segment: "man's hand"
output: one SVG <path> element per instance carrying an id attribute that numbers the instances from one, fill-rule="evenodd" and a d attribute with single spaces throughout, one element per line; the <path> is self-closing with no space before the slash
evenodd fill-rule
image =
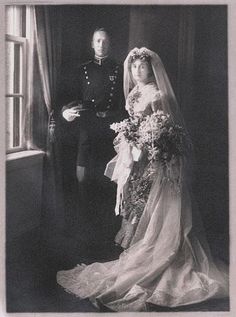
<path id="1" fill-rule="evenodd" d="M 76 117 L 80 117 L 79 110 L 80 108 L 81 110 L 81 105 L 80 105 L 67 109 L 65 109 L 62 114 L 65 119 L 70 122 L 74 120 Z"/>

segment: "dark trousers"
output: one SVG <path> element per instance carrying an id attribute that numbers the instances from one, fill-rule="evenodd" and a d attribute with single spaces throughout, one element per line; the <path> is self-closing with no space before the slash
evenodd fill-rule
<path id="1" fill-rule="evenodd" d="M 87 118 L 88 122 L 84 121 L 76 122 L 67 125 L 65 133 L 63 134 L 64 144 L 63 156 L 64 176 L 64 190 L 65 212 L 65 224 L 68 231 L 73 230 L 79 234 L 88 235 L 91 239 L 96 240 L 100 239 L 113 241 L 114 237 L 119 229 L 120 221 L 115 215 L 114 210 L 116 198 L 116 185 L 107 178 L 104 174 L 106 165 L 112 157 L 116 154 L 113 147 L 113 142 L 114 136 L 109 127 L 110 122 L 94 118 Z M 76 169 L 77 165 L 86 166 L 84 177 L 76 177 Z"/>
<path id="2" fill-rule="evenodd" d="M 119 228 L 119 224 L 120 220 L 116 217 L 114 211 L 116 199 L 116 185 L 104 176 L 104 167 L 98 164 L 97 163 L 94 169 L 86 167 L 85 170 L 84 177 L 78 178 L 82 180 L 78 184 L 78 205 L 80 212 L 79 221 L 79 225 L 82 231 L 84 231 L 91 236 L 90 238 L 101 242 L 106 240 L 113 241 L 116 234 Z"/>

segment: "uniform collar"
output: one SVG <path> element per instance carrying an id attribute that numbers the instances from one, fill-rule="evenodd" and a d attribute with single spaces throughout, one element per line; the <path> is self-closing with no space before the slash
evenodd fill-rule
<path id="1" fill-rule="evenodd" d="M 102 65 L 103 64 L 108 60 L 108 56 L 102 57 L 102 58 L 95 55 L 94 58 L 94 63 L 99 64 L 97 65 Z"/>

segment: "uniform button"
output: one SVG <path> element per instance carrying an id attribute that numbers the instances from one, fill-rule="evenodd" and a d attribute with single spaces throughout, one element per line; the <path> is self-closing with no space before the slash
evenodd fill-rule
<path id="1" fill-rule="evenodd" d="M 111 98 L 113 95 L 113 93 L 110 93 Z"/>
<path id="2" fill-rule="evenodd" d="M 88 76 L 86 76 L 86 79 L 88 79 Z"/>
<path id="3" fill-rule="evenodd" d="M 116 68 L 117 69 L 120 67 L 117 65 Z"/>
<path id="4" fill-rule="evenodd" d="M 86 66 L 84 66 L 85 71 L 86 70 Z"/>
<path id="5" fill-rule="evenodd" d="M 114 90 L 114 87 L 111 87 L 111 90 Z"/>
<path id="6" fill-rule="evenodd" d="M 118 70 L 115 70 L 116 75 L 118 72 Z"/>
<path id="7" fill-rule="evenodd" d="M 108 105 L 107 108 L 108 109 L 112 106 Z"/>
<path id="8" fill-rule="evenodd" d="M 110 102 L 113 100 L 109 99 L 109 103 Z"/>
<path id="9" fill-rule="evenodd" d="M 117 82 L 113 81 L 113 85 Z"/>
<path id="10" fill-rule="evenodd" d="M 85 74 L 87 74 L 87 71 L 85 71 Z"/>
<path id="11" fill-rule="evenodd" d="M 92 103 L 93 102 L 96 100 L 92 99 Z"/>
<path id="12" fill-rule="evenodd" d="M 90 83 L 88 80 L 87 84 L 89 85 Z"/>

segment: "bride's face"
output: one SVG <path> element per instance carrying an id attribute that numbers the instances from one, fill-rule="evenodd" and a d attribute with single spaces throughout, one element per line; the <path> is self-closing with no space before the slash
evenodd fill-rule
<path id="1" fill-rule="evenodd" d="M 143 61 L 139 59 L 136 59 L 131 65 L 131 72 L 134 80 L 138 83 L 146 83 L 148 80 L 150 76 L 151 70 L 149 65 L 147 61 Z"/>

